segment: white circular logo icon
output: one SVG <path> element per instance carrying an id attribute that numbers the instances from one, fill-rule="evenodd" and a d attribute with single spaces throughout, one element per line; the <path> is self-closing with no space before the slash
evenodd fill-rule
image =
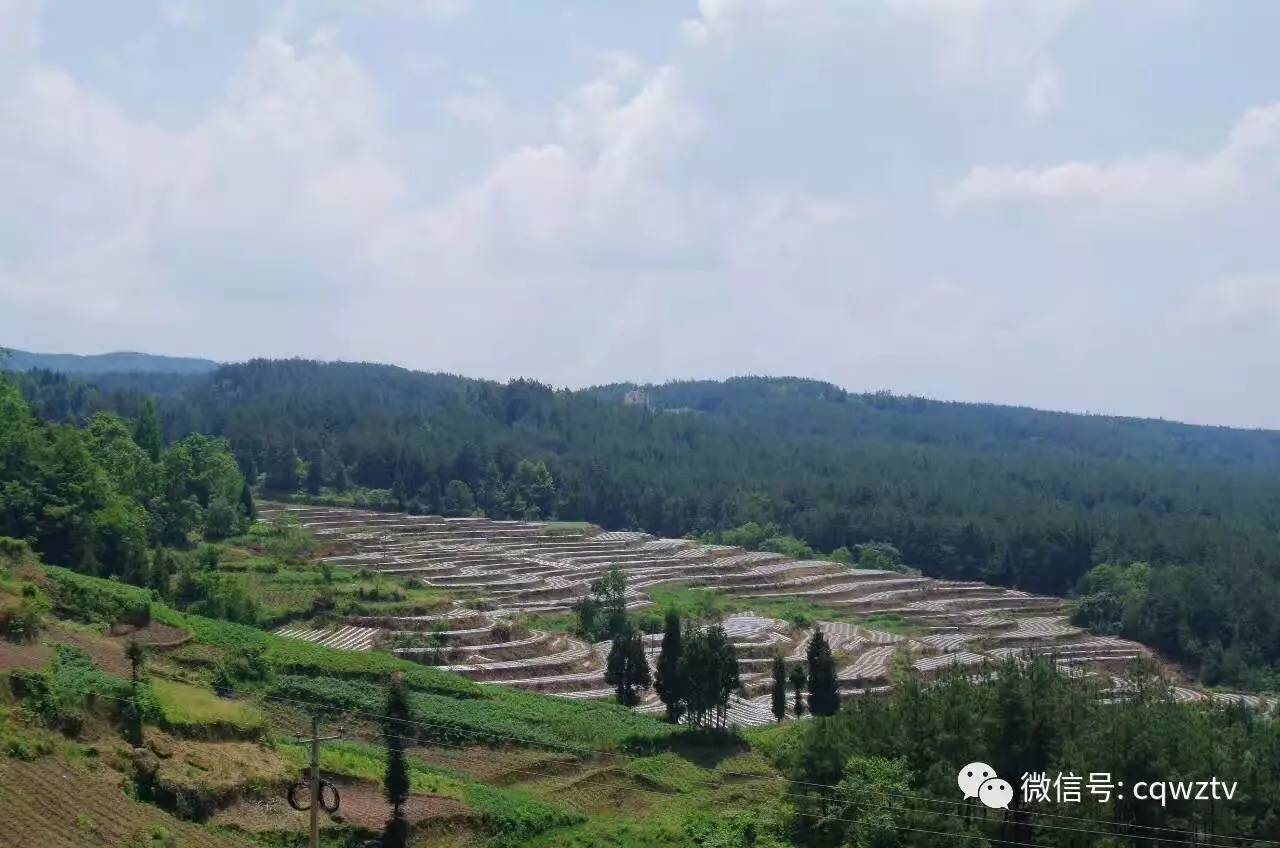
<path id="1" fill-rule="evenodd" d="M 997 777 L 992 777 L 983 782 L 979 788 L 978 797 L 986 807 L 993 809 L 1007 809 L 1013 797 L 1012 786 L 1006 781 Z"/>
<path id="2" fill-rule="evenodd" d="M 973 762 L 963 767 L 958 773 L 957 782 L 964 795 L 965 799 L 975 798 L 979 797 L 979 790 L 984 781 L 996 777 L 995 770 L 988 764 L 981 762 Z"/>

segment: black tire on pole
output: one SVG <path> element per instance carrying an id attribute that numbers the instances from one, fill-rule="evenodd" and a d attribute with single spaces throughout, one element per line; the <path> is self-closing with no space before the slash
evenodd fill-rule
<path id="1" fill-rule="evenodd" d="M 336 786 L 328 781 L 322 779 L 320 789 L 320 800 L 321 806 L 327 813 L 332 814 L 338 810 L 340 805 L 340 795 Z"/>
<path id="2" fill-rule="evenodd" d="M 287 799 L 290 806 L 297 811 L 306 811 L 310 809 L 311 799 L 311 790 L 310 783 L 306 781 L 299 781 L 291 786 L 288 792 Z"/>

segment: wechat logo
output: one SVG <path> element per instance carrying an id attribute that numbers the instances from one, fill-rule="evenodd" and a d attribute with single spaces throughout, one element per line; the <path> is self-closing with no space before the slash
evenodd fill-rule
<path id="1" fill-rule="evenodd" d="M 1007 809 L 1013 797 L 1012 785 L 997 776 L 993 767 L 981 762 L 974 762 L 966 765 L 958 773 L 957 782 L 966 799 L 977 798 L 987 807 L 993 809 Z"/>

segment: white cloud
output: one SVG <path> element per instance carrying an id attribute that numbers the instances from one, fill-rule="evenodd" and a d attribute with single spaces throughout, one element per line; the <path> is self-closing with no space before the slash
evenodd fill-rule
<path id="1" fill-rule="evenodd" d="M 703 225 L 717 210 L 706 207 L 696 193 L 680 191 L 665 178 L 665 169 L 698 134 L 701 120 L 697 108 L 687 100 L 675 70 L 664 66 L 634 81 L 631 70 L 621 79 L 612 67 L 601 77 L 581 87 L 554 108 L 554 137 L 545 143 L 521 147 L 500 157 L 484 178 L 439 206 L 427 209 L 394 240 L 468 261 L 477 259 L 558 264 L 632 262 L 661 265 L 701 252 L 695 243 L 706 235 Z"/>
<path id="2" fill-rule="evenodd" d="M 1076 161 L 1040 168 L 1009 166 L 978 166 L 941 196 L 945 205 L 953 209 L 985 205 L 1022 204 L 1062 207 L 1107 221 L 1162 219 L 1208 209 L 1252 195 L 1273 191 L 1280 176 L 1280 103 L 1249 110 L 1231 130 L 1224 145 L 1203 157 L 1171 152 L 1155 152 L 1136 158 L 1109 163 Z"/>
<path id="3" fill-rule="evenodd" d="M 113 103 L 58 69 L 34 64 L 20 70 L 8 94 L 0 97 L 0 202 L 23 215 L 0 217 L 0 243 L 16 245 L 0 263 L 0 289 L 43 293 L 25 302 L 70 311 L 96 323 L 128 319 L 142 325 L 194 318 L 221 300 L 231 312 L 236 297 L 280 298 L 304 292 L 315 302 L 350 293 L 350 283 L 361 276 L 371 238 L 403 200 L 404 190 L 383 125 L 375 86 L 327 34 L 322 33 L 302 49 L 271 35 L 258 40 L 207 115 L 185 130 L 163 129 L 131 118 Z"/>
<path id="4" fill-rule="evenodd" d="M 198 74 L 147 87 L 160 47 L 128 54 L 128 73 L 102 71 L 93 55 L 119 53 L 120 39 L 85 15 L 45 15 L 46 25 L 64 28 L 42 40 L 37 3 L 0 0 L 0 303 L 0 342 L 44 349 L 144 348 L 227 357 L 283 353 L 379 359 L 499 378 L 523 373 L 560 383 L 781 371 L 952 397 L 1139 412 L 1178 409 L 1154 389 L 1137 396 L 1131 386 L 1175 363 L 1185 336 L 1221 352 L 1258 342 L 1276 316 L 1274 277 L 1234 275 L 1238 267 L 1277 268 L 1273 239 L 1251 199 L 1275 186 L 1279 106 L 1245 115 L 1225 140 L 1196 148 L 1174 118 L 1158 128 L 1165 151 L 1122 159 L 1109 152 L 1135 129 L 1090 123 L 1127 105 L 1092 87 L 1081 60 L 1111 62 L 1138 37 L 1110 25 L 1117 6 L 1064 0 L 889 0 L 840 4 L 818 0 L 703 0 L 687 22 L 650 3 L 601 14 L 522 16 L 518 38 L 496 37 L 511 10 L 453 1 L 271 2 L 239 16 L 167 0 L 152 25 L 192 23 L 183 9 L 204 10 L 199 33 L 167 32 L 199 46 Z M 976 168 L 943 196 L 951 210 L 1018 204 L 1066 210 L 1087 220 L 1161 220 L 1160 242 L 1099 238 L 1089 227 L 1027 227 L 1022 216 L 940 215 L 937 189 L 977 162 L 1063 162 L 1052 166 Z M 1062 101 L 1062 80 L 1070 81 L 1072 122 L 1053 131 L 1024 117 L 1052 114 Z M 1190 303 L 1199 324 L 1171 325 L 1151 302 Z M 1232 221 L 1178 221 L 1180 213 L 1203 207 L 1233 211 Z M 1173 109 L 1201 121 L 1192 86 Z M 149 95 L 181 100 L 150 111 Z M 1142 11 L 1120 22 L 1143 25 Z"/>

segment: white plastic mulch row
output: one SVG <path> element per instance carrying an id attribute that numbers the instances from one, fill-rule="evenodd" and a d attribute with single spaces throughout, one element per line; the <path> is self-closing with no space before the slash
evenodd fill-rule
<path id="1" fill-rule="evenodd" d="M 348 626 L 335 630 L 320 630 L 292 627 L 286 627 L 276 631 L 276 635 L 289 638 L 294 638 L 332 648 L 359 651 L 368 651 L 372 646 L 375 638 L 380 631 L 376 628 L 353 626 Z"/>

